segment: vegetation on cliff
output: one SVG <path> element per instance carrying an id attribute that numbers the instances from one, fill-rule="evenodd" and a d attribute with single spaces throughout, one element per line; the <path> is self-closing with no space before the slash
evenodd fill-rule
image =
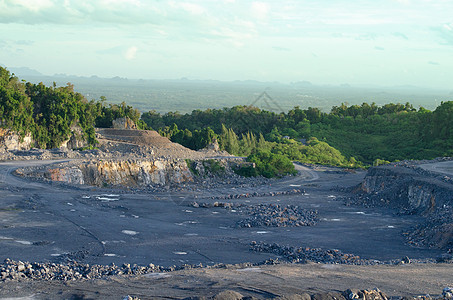
<path id="1" fill-rule="evenodd" d="M 171 112 L 161 115 L 153 111 L 142 114 L 142 119 L 151 128 L 158 130 L 171 139 L 196 150 L 192 140 L 193 132 L 203 130 L 209 131 L 211 137 L 217 137 L 221 148 L 231 153 L 246 156 L 261 148 L 276 153 L 285 155 L 291 159 L 306 162 L 323 163 L 344 166 L 357 166 L 358 161 L 367 164 L 377 163 L 383 160 L 390 161 L 409 159 L 430 159 L 440 156 L 453 156 L 453 100 L 441 103 L 433 112 L 420 107 L 417 111 L 411 104 L 389 104 L 379 107 L 375 104 L 347 105 L 334 106 L 328 114 L 316 108 L 303 109 L 296 107 L 286 113 L 275 113 L 248 106 L 239 106 L 221 109 L 195 110 L 189 114 L 182 114 Z"/>
<path id="2" fill-rule="evenodd" d="M 310 107 L 306 109 L 295 107 L 287 112 L 276 113 L 249 106 L 237 106 L 221 109 L 194 110 L 190 115 L 171 112 L 162 115 L 152 110 L 143 114 L 124 102 L 120 104 L 107 104 L 104 96 L 98 101 L 86 99 L 82 94 L 75 92 L 71 84 L 60 87 L 22 82 L 7 70 L 0 67 L 0 127 L 12 129 L 23 135 L 32 133 L 36 148 L 56 148 L 70 137 L 74 128 L 80 128 L 87 146 L 96 146 L 94 127 L 111 127 L 113 119 L 127 117 L 136 123 L 139 129 L 153 129 L 175 142 L 195 150 L 202 149 L 217 139 L 220 149 L 232 154 L 246 157 L 257 166 L 255 171 L 262 175 L 271 174 L 275 176 L 292 173 L 294 169 L 285 170 L 287 161 L 324 164 L 346 167 L 357 167 L 389 161 L 408 159 L 429 159 L 440 156 L 453 156 L 453 101 L 442 102 L 433 112 L 420 107 L 417 111 L 411 104 L 387 104 L 383 106 L 372 104 L 334 106 L 329 113 Z M 271 169 L 277 165 L 280 169 Z"/>
<path id="3" fill-rule="evenodd" d="M 23 82 L 4 68 L 0 67 L 0 126 L 14 130 L 23 136 L 28 133 L 32 134 L 36 148 L 58 148 L 64 141 L 70 139 L 73 127 L 80 127 L 82 134 L 82 138 L 88 146 L 94 146 L 96 143 L 94 126 L 103 127 L 111 127 L 113 119 L 126 116 L 135 121 L 139 126 L 143 124 L 140 120 L 140 112 L 124 103 L 117 105 L 105 105 L 105 98 L 98 101 L 93 100 L 89 101 L 81 94 L 74 91 L 74 87 L 69 83 L 65 87 L 46 86 L 42 83 L 36 84 Z"/>

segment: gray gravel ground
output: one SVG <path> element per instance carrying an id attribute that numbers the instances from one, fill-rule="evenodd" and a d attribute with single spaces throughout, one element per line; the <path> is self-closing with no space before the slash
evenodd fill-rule
<path id="1" fill-rule="evenodd" d="M 30 274 L 45 277 L 37 280 L 18 278 L 1 283 L 0 296 L 32 296 L 38 299 L 106 299 L 134 295 L 144 299 L 161 298 L 177 299 L 200 294 L 202 290 L 211 296 L 225 289 L 233 289 L 247 296 L 262 298 L 281 296 L 293 292 L 311 291 L 344 290 L 354 287 L 362 289 L 380 288 L 390 295 L 419 294 L 426 293 L 441 294 L 443 288 L 453 285 L 452 264 L 417 263 L 383 266 L 347 266 L 332 264 L 285 265 L 267 266 L 258 264 L 266 261 L 271 264 L 286 257 L 277 251 L 250 251 L 253 240 L 259 245 L 277 244 L 276 248 L 291 247 L 296 252 L 300 249 L 323 249 L 333 255 L 348 253 L 365 260 L 404 261 L 406 257 L 412 262 L 434 259 L 445 253 L 439 250 L 412 247 L 406 243 L 403 233 L 421 221 L 419 216 L 398 216 L 391 209 L 345 206 L 338 200 L 348 194 L 337 188 L 357 185 L 363 178 L 365 172 L 349 173 L 321 167 L 314 171 L 298 167 L 304 174 L 262 184 L 240 186 L 224 184 L 218 187 L 174 189 L 153 192 L 92 188 L 40 183 L 14 177 L 10 173 L 17 167 L 50 163 L 45 161 L 15 162 L 0 163 L 0 261 L 9 258 L 15 261 L 3 263 L 2 267 L 19 274 Z M 260 207 L 267 208 L 277 204 L 281 208 L 297 208 L 304 212 L 317 211 L 316 223 L 311 226 L 264 226 L 239 228 L 235 225 Z M 256 193 L 257 197 L 241 197 L 229 201 L 240 207 L 252 207 L 252 212 L 214 207 L 217 197 L 224 195 L 242 195 Z M 56 267 L 56 277 L 91 277 L 75 281 L 49 281 L 41 270 Z M 192 202 L 212 203 L 213 207 L 208 209 L 189 207 Z M 104 272 L 113 273 L 96 280 L 90 279 Z M 192 268 L 199 264 L 214 266 L 218 268 Z M 192 265 L 183 270 L 167 273 L 184 265 Z M 284 193 L 296 189 L 305 193 Z M 150 263 L 158 269 L 151 271 Z M 117 269 L 107 266 L 116 263 Z M 64 269 L 77 264 L 78 268 Z"/>

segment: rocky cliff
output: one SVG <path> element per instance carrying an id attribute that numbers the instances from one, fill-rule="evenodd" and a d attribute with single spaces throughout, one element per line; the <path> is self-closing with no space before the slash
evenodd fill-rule
<path id="1" fill-rule="evenodd" d="M 356 204 L 368 206 L 382 206 L 397 209 L 399 213 L 420 215 L 422 220 L 418 227 L 406 234 L 410 243 L 417 246 L 421 245 L 449 249 L 453 250 L 453 183 L 450 177 L 437 173 L 429 172 L 421 168 L 418 162 L 402 162 L 394 164 L 370 168 L 361 185 L 355 188 L 355 196 L 347 200 L 347 204 Z"/>
<path id="2" fill-rule="evenodd" d="M 368 172 L 359 190 L 364 192 L 368 204 L 388 206 L 400 209 L 406 213 L 425 214 L 437 208 L 452 204 L 453 185 L 439 180 L 432 177 L 427 177 L 411 169 L 398 166 L 383 166 L 371 168 Z"/>
<path id="3" fill-rule="evenodd" d="M 22 137 L 17 133 L 8 129 L 0 128 L 0 148 L 2 148 L 5 150 L 26 150 L 30 149 L 34 142 L 31 136 L 31 134 L 28 134 L 23 137 Z"/>
<path id="4" fill-rule="evenodd" d="M 193 181 L 192 174 L 184 160 L 147 160 L 132 159 L 128 160 L 94 160 L 55 164 L 47 168 L 31 170 L 18 170 L 17 173 L 37 178 L 73 184 L 83 184 L 102 187 L 105 186 L 144 187 L 158 185 L 176 184 L 180 183 Z"/>

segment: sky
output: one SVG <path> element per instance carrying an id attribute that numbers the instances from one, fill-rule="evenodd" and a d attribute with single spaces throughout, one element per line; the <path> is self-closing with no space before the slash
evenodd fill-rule
<path id="1" fill-rule="evenodd" d="M 185 77 L 191 79 L 279 81 L 283 83 L 309 81 L 315 84 L 346 84 L 357 85 L 368 84 L 386 86 L 412 85 L 422 87 L 453 89 L 453 0 L 284 0 L 280 1 L 216 0 L 183 1 L 169 0 L 0 0 L 0 64 L 7 67 L 29 67 L 47 75 L 62 73 L 70 75 L 154 79 L 175 79 Z"/>

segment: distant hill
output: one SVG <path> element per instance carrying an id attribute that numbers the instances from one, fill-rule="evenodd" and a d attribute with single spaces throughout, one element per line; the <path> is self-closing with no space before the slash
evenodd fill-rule
<path id="1" fill-rule="evenodd" d="M 251 80 L 233 81 L 203 80 L 197 80 L 185 78 L 175 79 L 134 79 L 117 76 L 109 78 L 103 78 L 95 75 L 91 76 L 79 76 L 64 74 L 44 75 L 38 71 L 25 67 L 9 68 L 20 78 L 36 84 L 40 82 L 50 86 L 55 82 L 59 86 L 65 86 L 69 82 L 76 86 L 78 91 L 89 99 L 99 100 L 101 96 L 105 96 L 110 103 L 120 103 L 124 101 L 143 112 L 154 110 L 161 113 L 172 111 L 178 111 L 182 113 L 189 113 L 197 109 L 220 108 L 253 104 L 263 109 L 269 109 L 265 102 L 256 102 L 257 97 L 264 91 L 278 103 L 278 110 L 290 111 L 295 105 L 305 109 L 309 107 L 316 107 L 326 112 L 330 111 L 331 107 L 344 102 L 350 105 L 366 102 L 381 105 L 391 102 L 398 103 L 410 102 L 416 107 L 422 106 L 433 111 L 443 101 L 450 101 L 453 94 L 452 90 L 442 90 L 426 89 L 410 86 L 389 87 L 369 86 L 358 86 L 345 83 L 341 85 L 321 85 L 302 80 L 287 84 L 276 82 L 263 82 Z"/>
<path id="2" fill-rule="evenodd" d="M 12 74 L 13 72 L 17 77 L 21 78 L 27 76 L 44 76 L 43 74 L 36 70 L 26 67 L 11 67 L 13 68 L 8 68 Z"/>

